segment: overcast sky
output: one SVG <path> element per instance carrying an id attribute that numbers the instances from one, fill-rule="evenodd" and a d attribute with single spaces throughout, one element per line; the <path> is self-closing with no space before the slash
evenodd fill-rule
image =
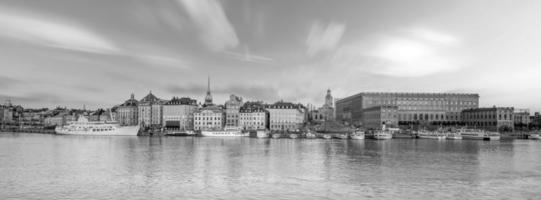
<path id="1" fill-rule="evenodd" d="M 211 77 L 211 89 L 216 103 L 223 103 L 230 94 L 240 95 L 246 100 L 263 100 L 269 102 L 282 100 L 321 105 L 328 87 L 338 99 L 364 91 L 429 92 L 456 92 L 479 93 L 481 106 L 511 106 L 539 111 L 541 92 L 541 1 L 534 0 L 506 1 L 501 0 L 481 1 L 397 1 L 330 1 L 326 0 L 264 1 L 163 0 L 157 1 L 139 0 L 88 0 L 84 1 L 62 0 L 2 0 L 0 4 L 0 99 L 11 98 L 15 104 L 21 104 L 26 107 L 53 107 L 58 105 L 79 108 L 85 105 L 89 108 L 106 107 L 121 103 L 133 93 L 139 100 L 150 91 L 161 99 L 169 99 L 173 96 L 187 96 L 203 101 L 206 90 L 207 76 Z"/>

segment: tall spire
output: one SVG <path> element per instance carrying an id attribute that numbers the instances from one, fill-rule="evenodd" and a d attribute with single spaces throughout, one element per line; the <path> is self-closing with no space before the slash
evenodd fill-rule
<path id="1" fill-rule="evenodd" d="M 204 106 L 212 105 L 213 104 L 212 101 L 212 97 L 210 89 L 210 75 L 208 78 L 208 86 L 206 95 L 205 100 Z"/>
<path id="2" fill-rule="evenodd" d="M 210 94 L 210 76 L 208 76 L 208 83 L 207 94 Z"/>

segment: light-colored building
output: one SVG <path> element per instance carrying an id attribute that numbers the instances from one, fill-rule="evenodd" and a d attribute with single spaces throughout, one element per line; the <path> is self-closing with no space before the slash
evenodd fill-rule
<path id="1" fill-rule="evenodd" d="M 194 99 L 183 97 L 184 98 L 173 97 L 170 101 L 166 102 L 163 106 L 163 126 L 168 130 L 194 130 L 194 114 L 197 110 L 197 101 Z"/>
<path id="2" fill-rule="evenodd" d="M 514 130 L 514 107 L 494 107 L 489 108 L 478 108 L 463 110 L 462 113 L 462 118 L 465 124 L 470 127 L 478 128 L 487 130 L 492 131 L 509 131 Z"/>
<path id="3" fill-rule="evenodd" d="M 304 106 L 300 104 L 292 104 L 294 103 L 280 101 L 270 105 L 266 105 L 266 109 L 269 113 L 269 124 L 270 130 L 279 131 L 295 131 L 301 129 L 304 124 L 306 115 Z"/>
<path id="4" fill-rule="evenodd" d="M 255 130 L 268 129 L 269 119 L 269 111 L 265 110 L 264 106 L 262 102 L 247 102 L 240 108 L 239 115 L 239 126 L 244 130 Z"/>
<path id="5" fill-rule="evenodd" d="M 461 114 L 462 110 L 474 108 L 478 108 L 479 102 L 479 94 L 439 93 L 396 93 L 374 92 L 363 92 L 355 95 L 340 99 L 336 101 L 336 116 L 337 120 L 359 125 L 362 125 L 363 114 L 363 110 L 369 108 L 379 106 L 397 106 L 398 110 L 398 119 L 400 125 L 409 125 L 423 123 L 428 123 L 446 125 L 454 125 L 462 123 Z"/>
<path id="6" fill-rule="evenodd" d="M 393 128 L 398 127 L 398 106 L 377 106 L 369 108 L 363 110 L 363 118 L 362 123 L 366 128 L 373 129 L 381 129 L 383 124 L 388 128 Z"/>
<path id="7" fill-rule="evenodd" d="M 139 101 L 138 108 L 138 120 L 140 125 L 144 127 L 161 127 L 162 123 L 162 114 L 163 104 L 166 102 L 154 96 L 150 91 L 149 94 Z"/>
<path id="8" fill-rule="evenodd" d="M 117 120 L 121 126 L 130 126 L 137 125 L 138 123 L 138 102 L 135 98 L 133 93 L 130 98 L 130 99 L 126 100 L 123 104 L 119 105 L 116 109 Z"/>
<path id="9" fill-rule="evenodd" d="M 223 129 L 225 118 L 225 114 L 223 110 L 224 109 L 219 106 L 207 106 L 200 109 L 194 113 L 194 130 L 219 130 Z"/>
<path id="10" fill-rule="evenodd" d="M 44 125 L 49 126 L 54 126 L 52 125 L 61 126 L 66 125 L 69 123 L 77 120 L 77 118 L 74 114 L 70 114 L 69 110 L 64 112 L 58 113 L 58 114 L 54 116 L 46 117 L 44 120 Z"/>
<path id="11" fill-rule="evenodd" d="M 241 107 L 243 104 L 243 102 L 242 98 L 234 95 L 230 95 L 230 99 L 229 100 L 225 102 L 225 126 L 228 127 L 239 127 L 239 111 Z"/>

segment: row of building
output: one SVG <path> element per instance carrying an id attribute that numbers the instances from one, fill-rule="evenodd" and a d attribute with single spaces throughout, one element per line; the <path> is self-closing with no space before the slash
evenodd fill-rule
<path id="1" fill-rule="evenodd" d="M 363 126 L 369 128 L 378 128 L 383 124 L 393 127 L 421 125 L 460 126 L 464 126 L 475 127 L 490 130 L 514 130 L 515 125 L 521 126 L 530 124 L 531 121 L 529 111 L 525 110 L 516 110 L 512 107 L 497 107 L 479 108 L 479 94 L 437 93 L 393 93 L 371 92 L 363 92 L 336 101 L 336 114 L 337 120 L 356 125 Z"/>
<path id="2" fill-rule="evenodd" d="M 267 104 L 260 101 L 245 101 L 240 97 L 233 95 L 222 105 L 214 104 L 211 92 L 209 78 L 209 86 L 203 103 L 199 103 L 194 99 L 187 97 L 174 97 L 169 100 L 160 99 L 151 92 L 138 101 L 132 93 L 130 98 L 123 103 L 107 110 L 101 109 L 92 111 L 57 108 L 53 110 L 35 110 L 26 112 L 22 107 L 12 105 L 10 101 L 0 106 L 0 120 L 3 124 L 24 121 L 38 121 L 45 125 L 63 125 L 75 120 L 77 116 L 82 115 L 86 116 L 92 121 L 117 121 L 123 126 L 138 125 L 144 127 L 172 130 L 213 130 L 228 127 L 240 128 L 246 130 L 266 129 L 273 130 L 299 130 L 306 124 L 315 124 L 327 121 L 337 121 L 344 124 L 372 129 L 378 129 L 384 124 L 388 127 L 435 126 L 467 126 L 492 130 L 513 130 L 517 127 L 524 128 L 536 127 L 541 129 L 541 115 L 537 113 L 531 117 L 528 110 L 518 109 L 511 107 L 497 107 L 479 108 L 479 94 L 447 93 L 401 93 L 363 92 L 335 101 L 328 89 L 323 106 L 317 108 L 309 104 L 305 106 L 301 104 L 281 101 L 271 104 Z"/>
<path id="3" fill-rule="evenodd" d="M 115 107 L 117 121 L 122 125 L 139 125 L 144 127 L 157 128 L 162 128 L 168 130 L 215 130 L 222 129 L 226 127 L 233 127 L 246 130 L 267 129 L 272 130 L 293 131 L 302 128 L 308 117 L 308 111 L 304 105 L 281 101 L 271 104 L 266 104 L 260 101 L 244 102 L 242 98 L 232 94 L 229 99 L 222 105 L 214 104 L 209 86 L 205 99 L 204 104 L 198 104 L 196 100 L 186 97 L 174 97 L 169 100 L 164 100 L 157 97 L 151 92 L 140 100 L 135 100 L 133 93 L 130 99 Z"/>

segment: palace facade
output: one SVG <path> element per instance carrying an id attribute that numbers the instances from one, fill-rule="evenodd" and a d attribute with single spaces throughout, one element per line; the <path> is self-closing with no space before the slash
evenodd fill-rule
<path id="1" fill-rule="evenodd" d="M 357 125 L 363 125 L 363 114 L 365 109 L 380 106 L 397 106 L 397 113 L 396 117 L 399 125 L 407 125 L 423 123 L 441 124 L 444 125 L 461 123 L 461 111 L 467 109 L 478 108 L 479 104 L 479 94 L 441 93 L 396 93 L 374 92 L 363 92 L 336 101 L 336 116 L 337 120 Z"/>

